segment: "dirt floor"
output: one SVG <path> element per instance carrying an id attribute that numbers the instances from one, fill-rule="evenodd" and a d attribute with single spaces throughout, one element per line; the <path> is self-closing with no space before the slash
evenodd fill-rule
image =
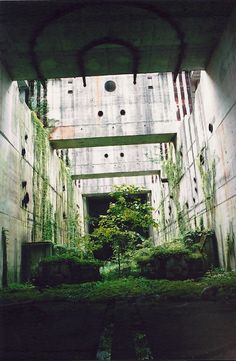
<path id="1" fill-rule="evenodd" d="M 223 301 L 166 302 L 145 297 L 147 298 L 131 298 L 105 303 L 45 302 L 28 302 L 16 304 L 2 305 L 0 309 L 1 334 L 0 361 L 63 361 L 90 360 L 204 360 L 236 360 L 236 343 L 235 339 L 236 321 L 236 300 Z"/>

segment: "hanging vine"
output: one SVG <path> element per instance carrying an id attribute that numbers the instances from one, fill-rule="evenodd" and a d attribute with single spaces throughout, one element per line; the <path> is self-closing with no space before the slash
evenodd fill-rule
<path id="1" fill-rule="evenodd" d="M 177 221 L 180 233 L 183 233 L 186 229 L 186 223 L 184 214 L 185 212 L 181 209 L 180 200 L 179 202 L 180 194 L 180 182 L 183 175 L 183 163 L 181 154 L 181 150 L 175 152 L 175 160 L 173 159 L 174 149 L 171 143 L 168 155 L 168 159 L 163 162 L 163 171 L 167 178 L 169 187 L 170 195 L 173 200 L 174 205 L 176 210 L 177 217 Z"/>
<path id="2" fill-rule="evenodd" d="M 216 167 L 215 160 L 213 160 L 213 161 L 210 165 L 205 162 L 202 152 L 197 160 L 197 164 L 199 171 L 202 183 L 202 189 L 207 213 L 207 217 L 208 227 L 212 226 L 213 227 L 215 223 L 215 208 L 216 186 L 215 180 L 216 174 Z M 209 213 L 211 217 L 211 223 L 209 217 Z"/>
<path id="3" fill-rule="evenodd" d="M 50 240 L 55 243 L 60 242 L 64 242 L 70 245 L 75 245 L 80 235 L 79 215 L 75 205 L 75 195 L 73 182 L 71 176 L 69 167 L 66 166 L 63 160 L 58 160 L 60 163 L 60 177 L 59 175 L 61 191 L 57 195 L 60 200 L 58 206 L 60 208 L 55 210 L 51 201 L 50 193 L 49 170 L 49 159 L 50 151 L 48 139 L 48 130 L 44 128 L 42 123 L 37 117 L 35 113 L 32 113 L 32 118 L 34 126 L 34 157 L 33 180 L 33 221 L 32 238 L 34 241 L 45 240 Z"/>
<path id="4" fill-rule="evenodd" d="M 32 119 L 34 127 L 34 157 L 33 180 L 33 220 L 32 239 L 35 241 L 45 239 L 44 237 L 48 235 L 46 229 L 48 226 L 48 221 L 46 218 L 48 202 L 48 191 L 49 183 L 47 175 L 48 173 L 49 148 L 48 141 L 48 133 L 46 129 L 44 129 L 43 125 L 34 112 L 32 112 Z"/>

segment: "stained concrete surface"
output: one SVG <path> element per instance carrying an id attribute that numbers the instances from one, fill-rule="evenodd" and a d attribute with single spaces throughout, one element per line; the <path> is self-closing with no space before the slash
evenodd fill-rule
<path id="1" fill-rule="evenodd" d="M 126 299 L 108 304 L 103 303 L 50 302 L 32 303 L 17 305 L 2 305 L 0 309 L 2 334 L 0 352 L 0 359 L 6 361 L 55 361 L 96 360 L 100 342 L 101 336 L 107 323 L 112 323 L 113 329 L 111 351 L 111 360 L 137 360 L 138 358 L 134 343 L 134 338 L 137 333 L 145 335 L 153 360 L 175 360 L 180 359 L 207 360 L 234 360 L 236 356 L 235 331 L 236 323 L 236 300 L 216 302 L 205 301 L 183 302 L 166 302 L 145 298 L 140 299 Z"/>

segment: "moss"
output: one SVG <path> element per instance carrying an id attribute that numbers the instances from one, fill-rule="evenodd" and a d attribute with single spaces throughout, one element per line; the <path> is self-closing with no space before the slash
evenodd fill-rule
<path id="1" fill-rule="evenodd" d="M 59 255 L 48 257 L 39 262 L 41 263 L 39 264 L 54 263 L 69 263 L 71 262 L 76 263 L 82 265 L 88 265 L 101 266 L 102 264 L 101 262 L 91 259 L 82 259 L 78 256 L 74 255 L 62 254 L 60 255 Z"/>
<path id="2" fill-rule="evenodd" d="M 91 282 L 78 285 L 66 285 L 55 288 L 46 288 L 42 294 L 30 285 L 26 285 L 23 287 L 14 286 L 0 291 L 0 294 L 2 302 L 16 302 L 24 300 L 34 300 L 38 301 L 43 300 L 59 300 L 78 301 L 101 302 L 105 302 L 116 299 L 122 299 L 128 297 L 134 297 L 160 295 L 160 300 L 180 300 L 187 299 L 198 300 L 203 289 L 210 286 L 216 286 L 219 291 L 216 297 L 219 299 L 232 298 L 236 298 L 236 274 L 233 272 L 211 272 L 197 282 L 191 280 L 179 281 L 157 280 L 148 280 L 144 278 L 127 278 L 102 282 Z"/>
<path id="3" fill-rule="evenodd" d="M 153 247 L 146 251 L 146 255 L 144 250 L 144 253 L 143 250 L 137 252 L 135 258 L 136 262 L 141 263 L 147 262 L 151 261 L 155 259 L 166 259 L 170 257 L 171 256 L 189 255 L 190 254 L 190 250 L 181 243 L 178 243 L 175 242 L 171 243 L 166 243 L 163 245 L 155 247 Z"/>

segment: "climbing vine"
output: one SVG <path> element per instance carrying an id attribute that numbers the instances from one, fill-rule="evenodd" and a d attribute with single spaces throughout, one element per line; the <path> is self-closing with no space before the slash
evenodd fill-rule
<path id="1" fill-rule="evenodd" d="M 48 202 L 48 191 L 49 183 L 47 175 L 48 173 L 49 147 L 48 142 L 48 133 L 46 129 L 44 129 L 43 125 L 34 112 L 32 112 L 32 119 L 34 126 L 34 157 L 33 180 L 33 227 L 32 231 L 33 233 L 32 237 L 34 241 L 39 240 L 45 239 L 44 237 L 48 235 L 46 229 L 48 226 L 49 221 L 46 219 Z"/>
<path id="2" fill-rule="evenodd" d="M 164 194 L 163 189 L 161 189 L 160 194 L 161 198 L 160 205 L 160 219 L 159 223 L 160 231 L 162 231 L 165 239 L 166 241 L 166 234 L 167 233 L 163 232 L 165 228 L 166 221 L 165 212 L 165 205 Z"/>
<path id="3" fill-rule="evenodd" d="M 62 161 L 61 160 L 61 165 L 60 174 L 62 182 L 67 192 L 67 198 L 66 200 L 67 204 L 66 208 L 66 212 L 64 212 L 64 219 L 65 225 L 67 232 L 67 239 L 68 245 L 72 247 L 76 247 L 78 243 L 78 240 L 81 234 L 81 230 L 80 223 L 79 214 L 75 204 L 75 190 L 72 178 L 71 179 L 70 168 Z"/>
<path id="4" fill-rule="evenodd" d="M 204 197 L 205 204 L 206 206 L 207 216 L 208 228 L 210 225 L 209 213 L 211 216 L 211 225 L 214 226 L 215 218 L 215 207 L 214 209 L 215 204 L 216 188 L 215 182 L 216 172 L 216 167 L 215 160 L 213 160 L 213 161 L 210 165 L 205 162 L 202 154 L 202 152 L 197 160 L 197 164 L 199 171 L 202 183 L 202 189 Z"/>
<path id="5" fill-rule="evenodd" d="M 54 209 L 51 199 L 50 194 L 51 187 L 48 176 L 49 172 L 49 159 L 50 151 L 48 139 L 48 130 L 44 128 L 42 123 L 37 117 L 35 113 L 32 113 L 32 118 L 34 126 L 34 156 L 33 179 L 33 220 L 32 237 L 33 241 L 50 240 L 56 243 L 61 241 L 73 246 L 80 234 L 79 217 L 77 210 L 75 206 L 74 187 L 69 168 L 65 164 L 63 160 L 57 160 L 60 162 L 59 187 L 63 187 L 59 191 L 55 189 L 53 190 L 57 196 L 57 207 L 60 209 Z"/>
<path id="6" fill-rule="evenodd" d="M 184 215 L 184 211 L 181 207 L 179 199 L 180 195 L 180 181 L 183 175 L 183 163 L 181 155 L 181 150 L 175 152 L 175 159 L 173 159 L 174 150 L 172 144 L 170 144 L 170 148 L 168 156 L 168 159 L 163 162 L 163 171 L 167 178 L 170 192 L 170 196 L 173 200 L 174 205 L 176 210 L 177 217 L 177 221 L 180 233 L 183 233 L 186 229 L 186 224 Z"/>

